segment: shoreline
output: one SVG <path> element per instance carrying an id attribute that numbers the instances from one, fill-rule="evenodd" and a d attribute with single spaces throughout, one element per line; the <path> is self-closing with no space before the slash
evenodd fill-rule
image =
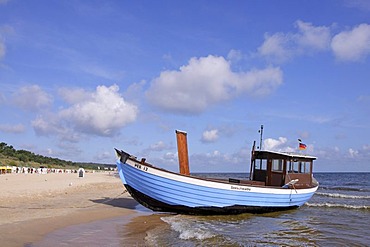
<path id="1" fill-rule="evenodd" d="M 135 208 L 138 204 L 125 190 L 120 179 L 116 175 L 111 172 L 97 172 L 95 173 L 86 173 L 85 177 L 79 178 L 77 174 L 12 174 L 0 175 L 0 186 L 3 190 L 0 194 L 0 237 L 3 246 L 31 246 L 40 241 L 46 236 L 51 233 L 70 226 L 82 224 L 88 224 L 92 222 L 120 217 L 124 226 L 128 226 L 132 218 L 142 215 Z M 128 232 L 137 232 L 141 234 L 132 235 L 132 242 L 138 244 L 144 243 L 145 233 L 140 229 L 140 225 L 136 225 L 137 229 L 128 229 Z"/>

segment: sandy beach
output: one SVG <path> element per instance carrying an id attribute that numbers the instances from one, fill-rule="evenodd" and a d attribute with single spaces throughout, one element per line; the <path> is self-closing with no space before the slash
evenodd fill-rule
<path id="1" fill-rule="evenodd" d="M 54 231 L 68 226 L 96 221 L 121 216 L 128 216 L 137 213 L 134 209 L 137 204 L 125 191 L 120 179 L 111 172 L 97 172 L 93 173 L 86 173 L 85 177 L 81 178 L 76 174 L 12 174 L 0 175 L 0 237 L 2 246 L 32 246 L 32 244 L 40 240 L 47 234 Z M 136 243 L 144 236 L 136 236 Z"/>

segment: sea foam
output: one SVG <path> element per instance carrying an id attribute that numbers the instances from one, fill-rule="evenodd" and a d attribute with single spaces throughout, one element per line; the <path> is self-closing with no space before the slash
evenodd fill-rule
<path id="1" fill-rule="evenodd" d="M 170 225 L 171 229 L 179 233 L 179 238 L 185 240 L 192 239 L 203 240 L 211 238 L 215 236 L 215 235 L 210 232 L 209 230 L 202 226 L 202 224 L 198 224 L 201 222 L 195 222 L 191 220 L 189 220 L 189 218 L 184 219 L 182 215 L 175 215 L 177 216 L 163 217 L 160 219 Z"/>
<path id="2" fill-rule="evenodd" d="M 336 193 L 326 193 L 316 192 L 317 195 L 328 197 L 337 198 L 354 199 L 370 199 L 370 196 L 353 195 L 344 194 Z"/>
<path id="3" fill-rule="evenodd" d="M 333 208 L 343 208 L 348 209 L 365 210 L 370 210 L 370 206 L 366 205 L 352 205 L 344 204 L 326 203 L 307 203 L 304 205 L 311 207 L 316 207 Z"/>

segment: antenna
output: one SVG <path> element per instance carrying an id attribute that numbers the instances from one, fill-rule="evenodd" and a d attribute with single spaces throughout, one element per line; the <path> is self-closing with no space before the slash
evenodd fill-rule
<path id="1" fill-rule="evenodd" d="M 262 124 L 259 131 L 258 131 L 260 134 L 260 142 L 259 149 L 262 150 L 262 146 L 263 132 L 263 126 Z"/>

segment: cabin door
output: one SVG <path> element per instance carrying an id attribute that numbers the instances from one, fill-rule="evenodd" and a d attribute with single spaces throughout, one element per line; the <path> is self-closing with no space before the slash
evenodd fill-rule
<path id="1" fill-rule="evenodd" d="M 258 159 L 254 161 L 253 178 L 254 181 L 258 181 L 263 182 L 265 183 L 267 178 L 267 168 L 268 170 L 267 160 L 265 159 Z"/>
<path id="2" fill-rule="evenodd" d="M 271 159 L 273 160 L 269 160 L 268 179 L 268 185 L 273 186 L 282 186 L 284 185 L 284 181 L 285 175 L 284 177 L 285 171 L 285 160 L 281 159 Z"/>

